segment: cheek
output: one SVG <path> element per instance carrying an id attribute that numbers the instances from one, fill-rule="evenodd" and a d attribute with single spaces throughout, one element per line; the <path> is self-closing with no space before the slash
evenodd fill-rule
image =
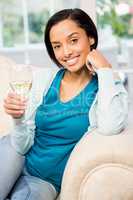
<path id="1" fill-rule="evenodd" d="M 57 61 L 61 64 L 62 60 L 62 56 L 60 52 L 54 52 L 55 57 Z"/>
<path id="2" fill-rule="evenodd" d="M 82 51 L 82 55 L 85 60 L 88 54 L 89 54 L 90 50 L 89 45 L 87 48 L 87 46 L 83 48 Z"/>
<path id="3" fill-rule="evenodd" d="M 61 58 L 59 57 L 61 57 L 59 52 L 55 51 L 54 52 L 55 57 L 57 60 Z"/>
<path id="4" fill-rule="evenodd" d="M 84 41 L 82 41 L 77 47 L 77 53 L 78 51 L 83 53 L 84 54 L 88 54 L 90 51 L 90 46 L 87 40 L 86 42 Z"/>

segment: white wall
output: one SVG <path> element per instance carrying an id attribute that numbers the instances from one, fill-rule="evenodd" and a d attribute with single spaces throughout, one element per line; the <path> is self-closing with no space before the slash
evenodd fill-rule
<path id="1" fill-rule="evenodd" d="M 96 0 L 80 0 L 80 8 L 87 12 L 96 24 Z"/>
<path id="2" fill-rule="evenodd" d="M 27 52 L 23 47 L 17 48 L 8 48 L 0 49 L 0 54 L 3 55 L 7 56 L 11 58 L 17 63 L 21 63 L 30 64 L 35 66 L 44 67 L 51 67 L 53 64 L 46 51 L 45 46 L 44 44 L 39 46 L 33 45 L 28 47 Z"/>

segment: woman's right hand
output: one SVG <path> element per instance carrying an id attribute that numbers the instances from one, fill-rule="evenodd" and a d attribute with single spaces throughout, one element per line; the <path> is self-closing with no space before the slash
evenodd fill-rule
<path id="1" fill-rule="evenodd" d="M 4 100 L 4 108 L 5 112 L 14 118 L 18 118 L 22 117 L 25 112 L 27 101 L 28 100 L 21 97 L 21 96 L 15 93 L 9 93 L 5 99 Z"/>

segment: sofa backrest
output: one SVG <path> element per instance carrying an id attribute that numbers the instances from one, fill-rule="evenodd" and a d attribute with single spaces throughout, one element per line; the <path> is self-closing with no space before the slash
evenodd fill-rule
<path id="1" fill-rule="evenodd" d="M 11 65 L 15 64 L 15 62 L 8 58 L 0 55 L 0 136 L 7 133 L 11 130 L 12 126 L 12 120 L 10 116 L 5 113 L 3 106 L 3 102 L 6 95 L 7 95 L 9 82 L 9 70 Z"/>

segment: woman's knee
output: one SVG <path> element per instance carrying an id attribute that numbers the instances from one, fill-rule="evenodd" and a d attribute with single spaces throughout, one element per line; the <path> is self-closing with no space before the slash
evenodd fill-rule
<path id="1" fill-rule="evenodd" d="M 20 177 L 12 192 L 11 197 L 10 199 L 13 200 L 37 200 L 35 199 L 44 200 L 55 200 L 57 195 L 57 192 L 50 186 L 52 185 L 47 182 L 42 183 L 44 182 L 37 181 L 37 178 L 35 178 L 32 176 L 26 175 Z"/>

